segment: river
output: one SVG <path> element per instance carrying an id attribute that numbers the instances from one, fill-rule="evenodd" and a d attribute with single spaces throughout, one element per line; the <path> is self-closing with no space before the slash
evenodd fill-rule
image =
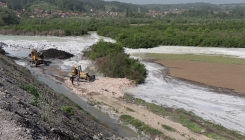
<path id="1" fill-rule="evenodd" d="M 163 78 L 162 70 L 166 68 L 155 63 L 141 61 L 145 64 L 148 72 L 148 76 L 145 83 L 127 91 L 136 97 L 144 100 L 148 102 L 154 102 L 166 106 L 176 108 L 181 108 L 190 111 L 203 118 L 224 126 L 228 128 L 245 134 L 245 98 L 223 94 L 216 93 L 206 88 L 175 79 L 171 77 Z M 111 42 L 115 42 L 115 40 L 108 38 L 98 36 L 94 31 L 90 35 L 79 37 L 36 37 L 14 36 L 0 36 L 0 41 L 1 41 L 9 45 L 3 49 L 12 56 L 23 58 L 27 57 L 30 48 L 35 48 L 39 50 L 51 48 L 54 48 L 62 50 L 75 54 L 76 56 L 70 59 L 64 61 L 59 65 L 61 70 L 68 71 L 72 65 L 80 63 L 84 67 L 89 67 L 90 61 L 81 60 L 80 55 L 81 51 L 87 48 L 101 39 Z M 164 53 L 187 54 L 201 54 L 224 55 L 232 55 L 230 56 L 245 58 L 245 49 L 212 48 L 172 46 L 161 46 L 150 49 L 126 49 L 124 50 L 134 58 L 134 53 Z M 28 65 L 23 61 L 16 61 L 22 65 Z"/>

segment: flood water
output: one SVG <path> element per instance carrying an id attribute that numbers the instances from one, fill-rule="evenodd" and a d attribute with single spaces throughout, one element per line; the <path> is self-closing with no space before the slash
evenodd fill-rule
<path id="1" fill-rule="evenodd" d="M 165 69 L 165 67 L 154 63 L 141 61 L 145 64 L 148 71 L 148 76 L 145 83 L 127 91 L 136 97 L 149 102 L 155 102 L 162 105 L 175 108 L 182 108 L 188 111 L 191 111 L 197 115 L 205 119 L 224 126 L 228 128 L 245 134 L 245 98 L 223 94 L 219 94 L 212 91 L 207 88 L 202 87 L 169 77 L 164 77 L 162 73 Z M 116 41 L 109 38 L 99 37 L 94 31 L 90 35 L 79 37 L 64 37 L 66 38 L 52 37 L 50 40 L 44 37 L 27 37 L 21 37 L 16 38 L 12 36 L 0 36 L 0 41 L 1 41 L 9 45 L 4 48 L 10 55 L 23 58 L 26 57 L 26 51 L 29 51 L 29 48 L 33 48 L 41 50 L 43 49 L 54 48 L 75 54 L 76 56 L 70 59 L 66 60 L 59 64 L 61 70 L 67 71 L 71 66 L 80 64 L 84 69 L 90 65 L 90 61 L 84 60 L 81 59 L 81 51 L 92 45 L 101 39 L 111 42 L 115 42 Z M 126 49 L 125 51 L 133 57 L 135 53 L 163 53 L 186 54 L 201 54 L 224 55 L 229 55 L 235 57 L 245 58 L 245 49 L 225 48 L 211 48 L 172 46 L 162 46 L 150 49 Z M 26 62 L 18 61 L 18 64 L 25 65 Z"/>

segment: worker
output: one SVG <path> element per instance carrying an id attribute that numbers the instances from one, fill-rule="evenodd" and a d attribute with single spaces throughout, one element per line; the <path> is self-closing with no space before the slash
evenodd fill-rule
<path id="1" fill-rule="evenodd" d="M 77 76 L 78 72 L 78 69 L 76 67 L 75 69 L 75 73 Z"/>
<path id="2" fill-rule="evenodd" d="M 74 76 L 70 77 L 70 79 L 72 83 L 73 86 L 74 77 L 72 77 Z"/>
<path id="3" fill-rule="evenodd" d="M 76 75 L 77 84 L 79 87 L 79 77 L 80 76 Z"/>

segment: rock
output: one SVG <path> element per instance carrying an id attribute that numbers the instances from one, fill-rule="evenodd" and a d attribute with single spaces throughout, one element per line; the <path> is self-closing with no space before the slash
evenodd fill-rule
<path id="1" fill-rule="evenodd" d="M 8 45 L 2 42 L 0 42 L 0 49 L 1 49 L 6 46 Z"/>
<path id="2" fill-rule="evenodd" d="M 32 130 L 30 129 L 26 129 L 26 133 L 28 134 L 32 134 Z"/>
<path id="3" fill-rule="evenodd" d="M 3 54 L 4 56 L 5 52 L 3 49 L 2 49 L 0 49 L 0 54 Z"/>
<path id="4" fill-rule="evenodd" d="M 204 129 L 200 131 L 202 132 L 200 133 L 205 133 L 207 131 Z"/>
<path id="5" fill-rule="evenodd" d="M 95 135 L 94 137 L 93 135 L 93 139 L 96 140 L 100 140 L 100 138 L 99 137 Z"/>

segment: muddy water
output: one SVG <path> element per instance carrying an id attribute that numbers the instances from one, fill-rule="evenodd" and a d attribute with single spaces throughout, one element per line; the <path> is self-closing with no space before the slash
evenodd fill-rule
<path id="1" fill-rule="evenodd" d="M 64 86 L 59 82 L 54 80 L 47 76 L 46 76 L 40 72 L 38 68 L 33 68 L 27 67 L 32 73 L 39 81 L 43 82 L 55 91 L 66 96 L 67 97 L 72 101 L 77 104 L 84 110 L 88 112 L 98 120 L 117 134 L 123 137 L 136 137 L 137 135 L 137 133 L 136 133 L 129 128 L 125 126 L 118 124 L 117 120 L 112 119 L 106 114 L 95 108 L 88 105 L 86 99 L 71 92 L 70 89 L 69 89 Z"/>

